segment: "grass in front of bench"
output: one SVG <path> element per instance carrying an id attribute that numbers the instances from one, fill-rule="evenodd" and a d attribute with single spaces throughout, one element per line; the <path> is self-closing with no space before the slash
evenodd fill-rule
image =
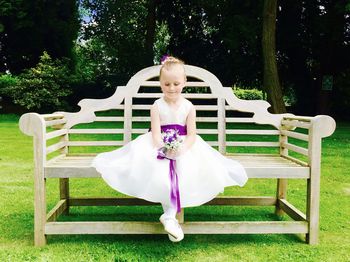
<path id="1" fill-rule="evenodd" d="M 42 248 L 33 248 L 33 168 L 32 139 L 20 133 L 18 126 L 18 116 L 0 115 L 0 177 L 1 181 L 0 188 L 0 258 L 5 261 L 141 261 L 146 260 L 163 261 L 176 259 L 180 261 L 267 261 L 350 261 L 350 232 L 349 219 L 350 209 L 349 205 L 350 191 L 350 123 L 338 123 L 338 128 L 333 136 L 324 140 L 322 162 L 320 228 L 320 244 L 316 246 L 308 246 L 293 235 L 187 235 L 182 243 L 174 244 L 169 242 L 165 235 L 138 235 L 122 236 L 116 235 L 52 236 L 48 238 L 49 244 Z M 157 221 L 161 211 L 160 206 L 135 208 L 127 207 L 72 207 L 70 220 L 84 219 L 95 220 L 103 219 L 107 220 L 126 219 L 150 221 Z M 275 219 L 272 207 L 213 207 L 203 206 L 185 210 L 185 218 L 189 220 L 260 220 Z M 115 196 L 119 195 L 103 183 L 102 179 L 72 179 L 71 188 L 73 196 Z M 265 180 L 250 180 L 244 188 L 232 187 L 225 191 L 224 195 L 275 195 L 275 181 Z M 305 182 L 290 180 L 289 184 L 288 199 L 299 208 L 305 210 Z M 56 179 L 49 179 L 47 185 L 48 209 L 54 206 L 58 198 L 58 184 Z"/>

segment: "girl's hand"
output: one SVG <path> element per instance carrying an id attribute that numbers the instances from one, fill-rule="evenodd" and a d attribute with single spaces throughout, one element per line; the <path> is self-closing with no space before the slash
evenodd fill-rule
<path id="1" fill-rule="evenodd" d="M 177 152 L 179 151 L 175 150 L 167 150 L 166 155 L 167 158 L 170 159 L 175 160 L 177 157 Z"/>
<path id="2" fill-rule="evenodd" d="M 183 153 L 182 147 L 180 147 L 176 150 L 168 150 L 166 154 L 166 156 L 167 158 L 175 160 L 177 158 Z"/>

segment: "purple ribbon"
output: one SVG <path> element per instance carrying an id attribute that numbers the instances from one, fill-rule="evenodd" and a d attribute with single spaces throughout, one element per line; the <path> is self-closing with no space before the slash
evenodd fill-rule
<path id="1" fill-rule="evenodd" d="M 161 131 L 164 132 L 165 132 L 170 129 L 178 130 L 180 136 L 181 135 L 187 135 L 187 127 L 182 125 L 174 124 L 170 124 L 168 125 L 161 125 Z"/>
<path id="2" fill-rule="evenodd" d="M 181 208 L 180 197 L 179 191 L 178 178 L 175 165 L 176 165 L 176 160 L 167 158 L 166 156 L 166 152 L 161 148 L 158 152 L 157 159 L 169 159 L 169 167 L 170 189 L 170 200 L 173 205 L 177 207 L 177 213 L 181 212 Z M 173 125 L 162 125 L 161 128 L 162 131 L 165 132 L 170 129 L 174 129 L 179 131 L 179 135 L 186 135 L 187 131 L 186 126 L 184 126 L 175 124 Z"/>

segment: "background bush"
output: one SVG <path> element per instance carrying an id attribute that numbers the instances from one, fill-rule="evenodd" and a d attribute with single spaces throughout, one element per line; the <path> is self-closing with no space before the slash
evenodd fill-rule
<path id="1" fill-rule="evenodd" d="M 72 93 L 71 88 L 72 84 L 77 81 L 77 77 L 71 74 L 68 66 L 68 62 L 63 59 L 59 59 L 53 60 L 47 52 L 44 52 L 40 59 L 40 61 L 35 68 L 26 69 L 24 72 L 16 77 L 9 75 L 2 75 L 0 87 L 2 94 L 11 97 L 15 103 L 32 110 L 56 110 L 65 108 L 65 97 Z"/>
<path id="2" fill-rule="evenodd" d="M 234 87 L 233 90 L 234 93 L 238 98 L 246 100 L 264 100 L 264 95 L 262 91 L 257 89 L 243 89 L 238 87 Z"/>

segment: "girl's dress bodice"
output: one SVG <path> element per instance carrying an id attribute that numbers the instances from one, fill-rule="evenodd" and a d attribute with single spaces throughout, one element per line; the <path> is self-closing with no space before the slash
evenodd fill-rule
<path id="1" fill-rule="evenodd" d="M 182 98 L 182 100 L 179 105 L 177 109 L 175 109 L 171 108 L 169 104 L 165 101 L 164 97 L 161 98 L 155 101 L 157 105 L 159 113 L 160 119 L 160 124 L 162 125 L 177 124 L 182 125 L 186 125 L 186 123 L 187 117 L 190 111 L 192 106 L 191 102 L 184 98 Z"/>

